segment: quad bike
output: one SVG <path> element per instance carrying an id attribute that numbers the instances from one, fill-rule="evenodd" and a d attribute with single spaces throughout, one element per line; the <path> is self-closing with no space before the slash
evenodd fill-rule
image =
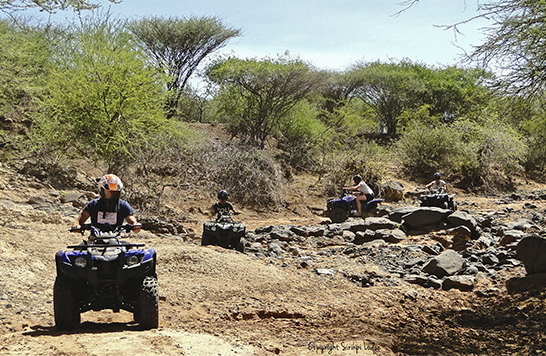
<path id="1" fill-rule="evenodd" d="M 246 226 L 240 222 L 234 221 L 230 215 L 218 215 L 216 219 L 207 221 L 203 224 L 202 246 L 211 245 L 215 245 L 230 249 L 234 249 L 240 252 L 245 252 L 245 241 L 244 237 L 246 233 Z"/>
<path id="2" fill-rule="evenodd" d="M 433 192 L 427 195 L 421 195 L 419 198 L 421 202 L 419 206 L 426 207 L 438 207 L 444 209 L 448 209 L 453 211 L 457 211 L 457 205 L 454 199 L 456 194 L 449 195 L 440 190 L 439 191 Z"/>
<path id="3" fill-rule="evenodd" d="M 70 330 L 76 328 L 80 323 L 80 314 L 87 311 L 109 309 L 118 312 L 122 309 L 133 313 L 134 319 L 142 329 L 158 328 L 158 285 L 156 271 L 156 253 L 153 248 L 143 249 L 144 244 L 138 243 L 130 244 L 120 240 L 123 232 L 128 233 L 133 229 L 133 225 L 120 225 L 110 232 L 103 232 L 89 224 L 85 224 L 79 229 L 83 235 L 84 231 L 90 231 L 89 241 L 85 241 L 79 245 L 66 246 L 70 251 L 59 251 L 55 254 L 57 274 L 53 290 L 54 304 L 54 315 L 56 327 L 60 330 Z"/>
<path id="4" fill-rule="evenodd" d="M 333 223 L 340 223 L 346 221 L 348 217 L 361 217 L 378 215 L 378 206 L 385 200 L 381 199 L 368 200 L 361 202 L 362 206 L 360 215 L 358 212 L 356 197 L 347 190 L 343 190 L 343 195 L 338 198 L 329 198 L 327 201 L 327 208 L 326 213 Z"/>

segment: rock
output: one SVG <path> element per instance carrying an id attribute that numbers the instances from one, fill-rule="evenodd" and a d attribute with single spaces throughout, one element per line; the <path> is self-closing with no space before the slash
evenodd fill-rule
<path id="1" fill-rule="evenodd" d="M 389 220 L 394 221 L 400 223 L 402 223 L 402 218 L 403 216 L 413 212 L 420 209 L 419 207 L 403 207 L 394 209 L 389 213 L 388 218 Z"/>
<path id="2" fill-rule="evenodd" d="M 382 185 L 381 189 L 383 192 L 384 196 L 384 200 L 387 202 L 394 202 L 398 201 L 403 200 L 404 194 L 404 189 L 403 185 L 399 183 L 392 180 L 388 180 L 385 184 Z"/>
<path id="3" fill-rule="evenodd" d="M 464 258 L 456 252 L 452 250 L 446 250 L 439 255 L 433 258 L 427 262 L 422 270 L 439 278 L 452 275 L 456 273 L 462 269 L 464 264 Z"/>
<path id="4" fill-rule="evenodd" d="M 499 243 L 500 246 L 505 246 L 509 244 L 517 241 L 521 239 L 525 234 L 523 231 L 514 229 L 510 229 L 505 231 Z"/>
<path id="5" fill-rule="evenodd" d="M 416 229 L 421 228 L 427 226 L 439 226 L 446 220 L 447 216 L 451 214 L 450 210 L 433 207 L 421 207 L 419 209 L 402 216 L 403 225 L 411 229 Z"/>
<path id="6" fill-rule="evenodd" d="M 448 216 L 447 219 L 449 223 L 449 225 L 454 227 L 459 226 L 464 226 L 468 228 L 472 233 L 473 235 L 476 230 L 477 226 L 477 223 L 475 219 L 469 214 L 465 212 L 461 211 L 456 211 Z"/>
<path id="7" fill-rule="evenodd" d="M 402 230 L 398 229 L 390 230 L 392 229 L 381 229 L 376 231 L 376 236 L 380 236 L 380 238 L 387 242 L 396 243 L 397 243 L 404 240 L 408 237 L 407 236 Z"/>
<path id="8" fill-rule="evenodd" d="M 450 276 L 445 279 L 442 284 L 442 289 L 447 290 L 454 288 L 463 291 L 471 291 L 474 287 L 475 281 L 475 277 L 471 276 L 463 275 L 459 275 L 455 276 Z"/>
<path id="9" fill-rule="evenodd" d="M 353 232 L 369 230 L 392 229 L 397 229 L 401 225 L 387 218 L 381 217 L 368 217 L 361 223 L 355 224 L 350 227 Z"/>
<path id="10" fill-rule="evenodd" d="M 524 277 L 517 277 L 507 280 L 506 285 L 507 290 L 509 294 L 520 293 L 531 291 L 540 291 L 546 289 L 546 273 L 537 273 L 535 274 L 531 274 Z"/>
<path id="11" fill-rule="evenodd" d="M 523 263 L 528 274 L 542 273 L 546 272 L 546 239 L 536 234 L 531 234 L 521 239 L 517 245 L 516 252 L 518 257 Z"/>

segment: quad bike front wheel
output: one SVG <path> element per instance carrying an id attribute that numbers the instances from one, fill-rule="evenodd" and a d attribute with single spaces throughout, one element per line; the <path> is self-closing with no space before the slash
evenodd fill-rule
<path id="1" fill-rule="evenodd" d="M 157 278 L 150 276 L 145 276 L 140 287 L 138 305 L 135 306 L 134 317 L 142 329 L 146 330 L 156 328 L 159 326 L 159 317 L 158 313 L 159 295 Z"/>
<path id="2" fill-rule="evenodd" d="M 80 324 L 81 316 L 77 304 L 74 300 L 74 298 L 71 281 L 67 278 L 61 276 L 57 276 L 55 281 L 53 294 L 54 300 L 54 314 L 55 324 L 58 330 L 71 330 L 76 328 Z"/>
<path id="3" fill-rule="evenodd" d="M 344 209 L 340 208 L 334 208 L 329 212 L 329 216 L 332 222 L 336 223 L 340 223 L 345 221 L 347 218 L 347 213 Z"/>

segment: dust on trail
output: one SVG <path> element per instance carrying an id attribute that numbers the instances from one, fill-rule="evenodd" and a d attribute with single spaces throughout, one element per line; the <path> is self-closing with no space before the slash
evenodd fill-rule
<path id="1" fill-rule="evenodd" d="M 160 329 L 148 331 L 124 330 L 119 331 L 121 324 L 100 324 L 82 325 L 81 329 L 69 334 L 60 334 L 52 330 L 40 330 L 4 335 L 0 339 L 4 346 L 0 347 L 0 354 L 8 356 L 31 355 L 54 356 L 59 355 L 82 356 L 94 355 L 109 356 L 165 356 L 184 355 L 188 356 L 227 355 L 250 356 L 256 354 L 254 348 L 246 345 L 233 345 L 215 336 L 204 334 L 197 334 L 169 329 Z M 18 340 L 15 344 L 12 339 Z"/>

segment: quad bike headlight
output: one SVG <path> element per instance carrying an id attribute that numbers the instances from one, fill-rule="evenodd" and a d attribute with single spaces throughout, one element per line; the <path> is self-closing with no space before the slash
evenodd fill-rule
<path id="1" fill-rule="evenodd" d="M 126 258 L 126 264 L 130 266 L 138 264 L 140 261 L 140 259 L 138 255 L 131 255 Z"/>
<path id="2" fill-rule="evenodd" d="M 213 226 L 209 229 L 211 229 L 211 231 L 216 231 L 216 226 Z"/>
<path id="3" fill-rule="evenodd" d="M 238 230 L 238 228 L 237 227 L 233 227 L 232 230 L 233 232 L 237 232 Z"/>
<path id="4" fill-rule="evenodd" d="M 86 267 L 87 263 L 87 259 L 85 257 L 79 256 L 74 260 L 74 264 L 78 267 L 82 268 Z"/>

